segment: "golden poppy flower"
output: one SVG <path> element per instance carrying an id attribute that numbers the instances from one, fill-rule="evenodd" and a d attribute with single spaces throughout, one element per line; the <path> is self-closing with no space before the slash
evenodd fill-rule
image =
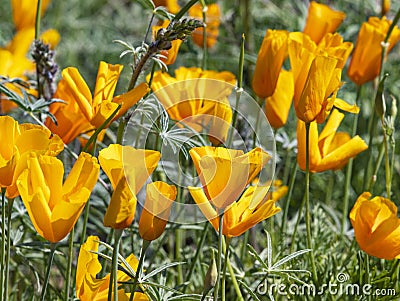
<path id="1" fill-rule="evenodd" d="M 34 152 L 30 152 L 23 163 L 24 166 L 17 180 L 17 185 L 19 192 L 33 224 L 38 234 L 53 243 L 60 241 L 71 231 L 79 217 L 97 181 L 100 167 L 97 162 L 97 159 L 86 153 L 81 153 L 63 184 L 64 169 L 63 164 L 60 160 L 54 157 L 44 155 L 40 155 Z"/>
<path id="2" fill-rule="evenodd" d="M 190 192 L 201 190 L 203 189 L 209 201 L 216 207 L 218 211 L 224 210 L 239 198 L 244 189 L 261 170 L 271 157 L 271 156 L 260 148 L 256 148 L 245 154 L 243 151 L 216 147 L 205 146 L 192 148 L 189 153 L 193 161 L 203 187 L 189 187 Z"/>
<path id="3" fill-rule="evenodd" d="M 383 0 L 381 1 L 382 5 L 382 15 L 386 15 L 390 10 L 391 2 L 391 0 Z"/>
<path id="4" fill-rule="evenodd" d="M 38 0 L 12 0 L 11 3 L 14 23 L 17 30 L 28 28 L 34 28 L 36 20 L 36 15 Z M 41 7 L 41 15 L 43 15 L 51 1 L 52 0 L 42 0 Z"/>
<path id="5" fill-rule="evenodd" d="M 287 193 L 287 186 L 281 186 L 281 181 L 275 181 L 273 187 L 274 191 L 269 194 L 270 186 L 251 186 L 246 189 L 238 201 L 233 202 L 228 209 L 224 212 L 222 234 L 228 237 L 237 237 L 260 222 L 274 215 L 281 210 L 275 206 L 275 202 L 277 201 Z M 205 216 L 217 231 L 219 230 L 219 220 L 218 213 L 211 204 L 203 190 L 200 188 L 195 188 L 191 187 L 189 190 L 193 198 Z"/>
<path id="6" fill-rule="evenodd" d="M 253 90 L 258 96 L 263 98 L 272 96 L 275 90 L 280 72 L 284 61 L 288 54 L 288 45 L 287 47 L 288 32 L 284 30 L 272 30 L 268 29 L 266 33 L 259 51 L 253 77 L 252 86 Z"/>
<path id="7" fill-rule="evenodd" d="M 99 161 L 103 170 L 109 178 L 112 186 L 114 190 L 108 207 L 104 217 L 104 225 L 116 229 L 123 229 L 130 226 L 134 218 L 137 200 L 136 195 L 145 183 L 149 176 L 156 167 L 161 155 L 158 151 L 135 149 L 130 146 L 124 146 L 117 144 L 112 144 L 99 152 Z"/>
<path id="8" fill-rule="evenodd" d="M 217 3 L 213 3 L 206 6 L 206 44 L 207 48 L 213 47 L 217 41 L 219 33 L 220 19 L 221 15 L 219 6 Z M 196 28 L 192 34 L 193 39 L 194 43 L 200 47 L 203 47 L 204 39 L 204 27 L 199 27 L 201 28 Z M 189 16 L 197 19 L 203 21 L 203 6 L 200 4 L 194 4 L 189 10 Z"/>
<path id="9" fill-rule="evenodd" d="M 355 238 L 361 249 L 368 254 L 375 257 L 389 260 L 396 259 L 400 259 L 400 220 L 398 217 L 398 210 L 396 205 L 388 199 L 378 196 L 371 198 L 370 192 L 364 192 L 357 200 L 353 208 L 350 213 L 350 220 L 354 229 Z"/>
<path id="10" fill-rule="evenodd" d="M 163 232 L 167 224 L 172 204 L 176 197 L 177 193 L 176 187 L 160 181 L 149 183 L 146 187 L 146 198 L 139 222 L 139 233 L 142 239 L 149 241 L 157 239 Z"/>
<path id="11" fill-rule="evenodd" d="M 294 93 L 294 89 L 293 76 L 291 71 L 281 70 L 275 91 L 273 95 L 266 98 L 265 105 L 265 113 L 268 120 L 271 126 L 275 128 L 279 128 L 285 125 L 287 120 L 291 105 Z"/>
<path id="12" fill-rule="evenodd" d="M 341 85 L 341 76 L 342 68 L 353 44 L 344 42 L 336 35 L 329 35 L 319 47 L 305 33 L 289 33 L 289 54 L 295 86 L 294 93 L 294 105 L 297 117 L 305 122 L 310 122 L 315 120 L 319 123 L 325 122 L 324 121 L 334 106 L 349 112 L 358 113 L 358 107 L 350 105 L 343 101 L 336 98 L 336 95 Z"/>
<path id="13" fill-rule="evenodd" d="M 181 122 L 199 132 L 204 131 L 207 133 L 212 143 L 218 144 L 226 140 L 228 132 L 232 119 L 232 111 L 227 97 L 232 93 L 236 80 L 234 75 L 228 71 L 221 72 L 206 70 L 194 67 L 190 68 L 181 67 L 175 70 L 175 77 L 170 76 L 168 73 L 156 72 L 153 79 L 152 86 L 154 94 L 166 110 L 171 119 Z"/>
<path id="14" fill-rule="evenodd" d="M 20 172 L 19 165 L 18 165 L 24 156 L 31 151 L 50 156 L 56 156 L 63 150 L 64 145 L 59 137 L 55 135 L 51 137 L 51 132 L 47 129 L 41 126 L 30 124 L 23 124 L 19 125 L 11 116 L 0 116 L 0 139 L 2 142 L 2 146 L 0 149 L 0 187 L 6 188 L 7 197 L 14 198 L 19 195 L 16 185 L 16 181 Z"/>
<path id="15" fill-rule="evenodd" d="M 326 34 L 335 32 L 345 18 L 346 14 L 340 11 L 336 11 L 330 8 L 329 6 L 312 1 L 309 6 L 308 10 L 308 14 L 304 30 L 302 31 L 310 37 L 315 43 L 319 43 Z"/>
<path id="16" fill-rule="evenodd" d="M 310 122 L 309 147 L 309 170 L 312 172 L 322 172 L 328 170 L 336 170 L 340 169 L 347 164 L 348 160 L 368 148 L 366 144 L 358 135 L 352 138 L 347 133 L 341 132 L 336 133 L 339 126 L 345 115 L 334 108 L 323 130 L 319 135 L 318 130 L 318 126 L 316 122 Z M 297 133 L 298 149 L 297 160 L 301 169 L 306 170 L 306 132 L 305 123 L 300 120 L 299 119 L 297 127 Z"/>
<path id="17" fill-rule="evenodd" d="M 123 67 L 122 65 L 112 65 L 104 62 L 100 62 L 93 98 L 86 83 L 76 68 L 70 67 L 63 70 L 62 75 L 68 86 L 80 109 L 88 121 L 97 128 L 101 126 L 112 114 L 120 104 L 122 105 L 120 109 L 113 120 L 117 119 L 124 114 L 127 110 L 141 99 L 149 90 L 147 84 L 143 83 L 126 93 L 115 97 L 113 96 L 120 73 Z"/>
<path id="18" fill-rule="evenodd" d="M 76 276 L 76 294 L 80 301 L 106 301 L 108 296 L 110 274 L 108 274 L 104 277 L 100 279 L 96 277 L 102 269 L 102 267 L 98 259 L 99 245 L 100 239 L 96 236 L 89 236 L 84 244 L 81 246 L 78 258 Z M 138 264 L 137 258 L 132 254 L 126 258 L 126 261 L 133 270 L 136 271 Z M 123 301 L 128 301 L 131 294 L 124 292 L 126 291 L 122 288 L 118 290 L 118 300 Z M 120 270 L 117 271 L 117 282 L 125 282 L 130 280 L 130 277 Z M 137 292 L 134 296 L 134 301 L 149 300 L 145 294 Z M 122 263 L 126 270 L 130 269 Z"/>
<path id="19" fill-rule="evenodd" d="M 361 85 L 374 79 L 379 74 L 381 66 L 382 45 L 381 44 L 385 38 L 392 21 L 387 20 L 385 16 L 380 19 L 376 17 L 370 17 L 368 21 L 363 23 L 359 32 L 357 41 L 350 63 L 347 74 L 352 81 L 358 85 Z M 389 53 L 400 39 L 400 29 L 395 25 L 388 41 L 387 53 Z"/>
<path id="20" fill-rule="evenodd" d="M 166 65 L 170 65 L 174 63 L 176 59 L 181 43 L 182 45 L 182 40 L 178 39 L 177 40 L 173 40 L 171 43 L 171 48 L 167 50 L 163 50 L 162 49 L 161 54 L 165 56 L 167 58 L 161 58 L 161 59 Z M 162 28 L 167 28 L 171 21 L 165 20 L 160 24 L 162 25 L 153 26 L 152 29 L 153 33 L 153 37 L 155 37 L 158 31 Z"/>
<path id="21" fill-rule="evenodd" d="M 94 128 L 85 117 L 79 107 L 71 90 L 71 88 L 63 78 L 58 84 L 54 97 L 55 98 L 65 100 L 65 103 L 52 103 L 49 108 L 50 113 L 53 114 L 57 121 L 57 125 L 50 117 L 46 117 L 45 125 L 50 129 L 52 133 L 56 134 L 62 139 L 65 144 L 67 144 L 74 140 L 79 134 L 87 132 L 94 129 Z"/>

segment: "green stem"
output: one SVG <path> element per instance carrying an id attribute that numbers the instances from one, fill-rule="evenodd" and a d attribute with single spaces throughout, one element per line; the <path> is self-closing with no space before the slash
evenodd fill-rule
<path id="1" fill-rule="evenodd" d="M 228 259 L 227 263 L 227 267 L 229 271 L 231 280 L 235 290 L 236 294 L 236 300 L 243 301 L 244 301 L 239 285 L 237 281 L 236 276 L 231 265 L 230 261 Z M 226 249 L 225 242 L 223 239 L 223 248 Z"/>
<path id="2" fill-rule="evenodd" d="M 193 274 L 196 263 L 198 260 L 199 256 L 204 244 L 206 236 L 207 236 L 208 233 L 209 221 L 205 222 L 204 227 L 202 231 L 202 235 L 197 244 L 196 252 L 191 262 L 188 273 L 187 273 L 185 281 L 186 283 L 190 282 L 191 278 Z M 183 293 L 185 293 L 188 286 L 189 285 L 187 285 L 183 287 Z"/>
<path id="3" fill-rule="evenodd" d="M 207 69 L 207 60 L 208 56 L 207 47 L 207 32 L 206 27 L 204 28 L 203 26 L 203 50 L 202 65 L 202 69 L 205 70 Z M 204 1 L 205 0 L 200 0 L 200 4 L 201 3 L 203 7 L 202 14 L 203 19 L 203 23 L 206 24 L 207 17 L 206 14 L 206 9 L 207 7 Z"/>
<path id="4" fill-rule="evenodd" d="M 198 0 L 192 0 L 189 2 L 182 8 L 181 9 L 175 16 L 173 20 L 177 21 L 178 20 L 183 17 L 183 16 L 192 6 L 198 2 Z"/>
<path id="5" fill-rule="evenodd" d="M 306 214 L 305 218 L 306 222 L 307 238 L 307 248 L 312 250 L 309 253 L 310 257 L 312 272 L 313 279 L 315 284 L 318 284 L 318 280 L 315 262 L 314 256 L 314 252 L 312 244 L 311 227 L 310 199 L 309 193 L 310 187 L 310 182 L 309 159 L 309 141 L 310 123 L 306 123 L 306 165 L 305 186 L 306 184 L 305 191 L 305 196 Z"/>
<path id="6" fill-rule="evenodd" d="M 5 264 L 6 244 L 6 224 L 7 223 L 3 222 L 1 223 L 1 227 L 2 231 L 1 234 L 2 238 L 1 243 L 1 264 L 0 262 L 1 267 L 0 272 L 1 272 L 0 279 L 0 298 L 3 299 L 5 287 L 4 277 L 5 269 Z M 2 188 L 1 191 L 2 196 L 1 200 L 2 204 L 1 211 L 2 209 L 2 221 L 5 221 L 6 219 L 6 215 L 5 198 L 6 188 Z"/>
<path id="7" fill-rule="evenodd" d="M 295 224 L 291 239 L 291 243 L 290 252 L 291 254 L 294 250 L 295 242 L 296 242 L 296 238 L 298 227 L 299 226 L 302 215 L 302 213 L 305 203 L 305 196 L 304 196 L 301 203 L 299 208 L 298 211 L 297 219 Z"/>
<path id="8" fill-rule="evenodd" d="M 368 161 L 365 173 L 364 172 L 363 191 L 366 191 L 367 185 L 367 183 L 369 183 L 371 179 L 371 170 L 373 162 L 373 155 L 372 151 L 373 141 L 376 134 L 376 129 L 377 127 L 375 126 L 376 122 L 376 113 L 374 109 L 374 102 L 371 107 L 372 109 L 372 116 L 370 120 L 368 129 L 369 137 L 367 153 Z"/>
<path id="9" fill-rule="evenodd" d="M 69 300 L 70 292 L 70 285 L 72 269 L 73 250 L 74 238 L 74 227 L 73 227 L 69 235 L 68 248 L 68 258 L 66 275 L 65 294 L 65 300 L 67 301 Z"/>
<path id="10" fill-rule="evenodd" d="M 385 150 L 383 142 L 380 147 L 378 158 L 377 157 L 375 168 L 368 184 L 366 192 L 367 191 L 370 191 L 368 192 L 372 193 L 374 185 L 376 181 L 377 174 L 379 170 L 384 154 L 384 150 Z"/>
<path id="11" fill-rule="evenodd" d="M 367 254 L 365 254 L 366 258 L 366 284 L 371 284 L 370 273 L 370 264 L 369 255 Z M 367 297 L 367 300 L 370 301 L 371 299 L 370 293 Z"/>
<path id="12" fill-rule="evenodd" d="M 5 284 L 5 288 L 4 301 L 8 301 L 9 299 L 9 291 L 8 293 L 9 287 L 9 266 L 10 258 L 11 238 L 11 217 L 14 200 L 15 199 L 8 199 L 8 206 L 7 227 L 7 245 L 6 252 L 5 273 L 5 278 L 4 282 Z"/>
<path id="13" fill-rule="evenodd" d="M 240 256 L 240 260 L 243 262 L 246 252 L 247 248 L 247 244 L 249 237 L 249 231 L 246 231 L 244 234 L 243 238 L 242 239 L 241 251 Z"/>
<path id="14" fill-rule="evenodd" d="M 216 283 L 214 289 L 214 300 L 218 300 L 219 291 L 220 279 L 221 269 L 221 265 L 223 238 L 223 222 L 224 212 L 221 213 L 219 221 L 218 240 L 218 245 L 217 264 L 217 278 Z"/>
<path id="15" fill-rule="evenodd" d="M 232 118 L 232 125 L 230 130 L 229 133 L 227 145 L 229 147 L 231 144 L 233 139 L 234 131 L 236 126 L 238 111 L 239 103 L 243 90 L 243 76 L 244 64 L 244 60 L 245 48 L 244 50 L 245 42 L 245 37 L 242 33 L 241 48 L 239 60 L 238 77 L 238 82 L 236 92 L 235 106 Z"/>
<path id="16" fill-rule="evenodd" d="M 50 252 L 48 264 L 46 273 L 43 286 L 41 295 L 40 300 L 43 301 L 45 300 L 46 292 L 50 276 L 51 269 L 53 261 L 56 248 L 57 244 L 55 243 L 51 243 L 51 247 L 50 245 L 51 250 Z"/>
<path id="17" fill-rule="evenodd" d="M 35 39 L 37 39 L 39 38 L 40 26 L 41 12 L 42 0 L 38 0 L 36 13 L 35 28 Z"/>
<path id="18" fill-rule="evenodd" d="M 84 244 L 86 237 L 87 223 L 88 223 L 90 207 L 90 198 L 86 204 L 84 214 L 84 222 L 81 234 L 81 241 L 80 243 L 81 245 Z"/>
<path id="19" fill-rule="evenodd" d="M 140 277 L 141 271 L 143 267 L 144 260 L 146 251 L 150 245 L 151 241 L 148 241 L 143 239 L 142 242 L 142 247 L 139 261 L 135 276 L 135 277 L 133 281 L 132 289 L 129 301 L 133 301 L 134 296 L 138 281 Z"/>
<path id="20" fill-rule="evenodd" d="M 123 231 L 124 230 L 116 229 L 114 233 L 114 245 L 112 259 L 112 266 L 109 283 L 108 299 L 106 300 L 111 301 L 118 301 L 118 281 L 117 277 L 118 269 L 118 263 L 119 249 L 120 241 Z M 114 298 L 111 297 L 114 296 Z"/>
<path id="21" fill-rule="evenodd" d="M 385 156 L 385 168 L 386 184 L 386 188 L 387 198 L 389 198 L 390 200 L 391 194 L 391 169 L 389 157 L 388 143 L 388 139 L 386 129 L 384 118 L 385 117 L 381 117 L 381 121 L 383 132 L 383 141 Z"/>
<path id="22" fill-rule="evenodd" d="M 291 200 L 297 172 L 298 168 L 297 161 L 295 161 L 291 171 L 291 175 L 289 183 L 288 192 L 284 209 L 282 220 L 281 229 L 282 235 L 285 235 L 287 224 L 287 218 Z"/>
<path id="23" fill-rule="evenodd" d="M 352 177 L 353 165 L 353 159 L 351 158 L 348 163 L 346 167 L 344 195 L 343 198 L 343 207 L 342 214 L 341 231 L 342 236 L 345 232 L 345 228 L 348 216 L 349 200 L 351 181 Z M 356 115 L 353 118 L 353 122 L 351 134 L 351 137 L 355 136 L 356 132 L 357 132 L 358 120 L 358 114 L 354 114 Z M 362 86 L 358 86 L 358 88 L 355 103 L 357 105 L 361 94 L 362 88 Z"/>
<path id="24" fill-rule="evenodd" d="M 222 296 L 222 301 L 225 301 L 226 299 L 225 294 L 226 296 L 226 271 L 229 259 L 229 247 L 231 239 L 228 237 L 226 237 L 225 255 L 225 259 L 223 268 L 222 279 L 222 283 L 221 290 L 222 288 L 222 293 L 221 298 Z"/>
<path id="25" fill-rule="evenodd" d="M 103 122 L 98 129 L 96 129 L 92 136 L 89 139 L 82 151 L 85 152 L 87 152 L 91 144 L 95 142 L 99 133 L 111 122 L 118 112 L 121 107 L 121 103 L 120 105 L 119 103 L 117 107 L 110 116 Z"/>

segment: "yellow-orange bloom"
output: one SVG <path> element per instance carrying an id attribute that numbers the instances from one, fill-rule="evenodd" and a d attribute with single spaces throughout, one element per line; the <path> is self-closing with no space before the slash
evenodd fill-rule
<path id="1" fill-rule="evenodd" d="M 141 99 L 149 90 L 147 84 L 143 83 L 126 93 L 115 97 L 113 96 L 120 73 L 123 67 L 122 65 L 112 65 L 104 62 L 100 62 L 93 98 L 86 83 L 76 68 L 70 67 L 63 70 L 62 75 L 68 86 L 80 109 L 88 121 L 96 128 L 100 127 L 112 114 L 117 108 L 120 103 L 121 107 L 113 121 L 117 119 L 124 114 L 127 110 Z"/>
<path id="2" fill-rule="evenodd" d="M 174 63 L 176 59 L 179 49 L 182 43 L 182 40 L 178 39 L 177 40 L 173 40 L 171 43 L 171 48 L 167 50 L 163 50 L 162 49 L 161 54 L 165 56 L 167 58 L 161 58 L 161 59 L 166 65 L 170 65 Z M 170 23 L 170 21 L 166 20 L 164 20 L 161 25 L 154 26 L 152 27 L 153 35 L 154 36 L 156 36 L 157 32 L 162 28 L 167 28 Z"/>
<path id="3" fill-rule="evenodd" d="M 288 48 L 295 86 L 294 93 L 294 105 L 297 117 L 307 123 L 315 120 L 319 123 L 325 122 L 324 121 L 334 106 L 346 111 L 357 113 L 359 107 L 351 106 L 342 100 L 336 98 L 336 95 L 341 85 L 341 75 L 342 69 L 352 47 L 352 43 L 344 42 L 339 35 L 329 35 L 317 46 L 308 36 L 303 33 L 296 32 L 289 34 Z"/>
<path id="4" fill-rule="evenodd" d="M 309 149 L 309 170 L 312 172 L 322 172 L 328 170 L 337 170 L 346 165 L 349 159 L 354 157 L 361 152 L 367 149 L 367 145 L 358 135 L 352 138 L 347 133 L 341 132 L 336 133 L 339 126 L 345 115 L 335 109 L 332 112 L 322 132 L 318 135 L 318 126 L 316 122 L 310 122 Z M 297 127 L 297 133 L 298 149 L 297 160 L 301 169 L 306 170 L 306 130 L 305 123 L 300 120 L 299 119 Z"/>
<path id="5" fill-rule="evenodd" d="M 51 137 L 51 132 L 47 129 L 41 126 L 30 124 L 23 124 L 19 125 L 11 116 L 0 116 L 0 141 L 2 141 L 2 145 L 0 148 L 0 187 L 7 189 L 7 197 L 14 198 L 19 195 L 16 183 L 20 171 L 17 167 L 17 163 L 22 160 L 25 155 L 31 151 L 51 156 L 56 156 L 63 150 L 64 145 L 58 136 Z"/>
<path id="6" fill-rule="evenodd" d="M 100 239 L 96 236 L 89 236 L 86 242 L 81 246 L 78 258 L 76 277 L 76 294 L 80 301 L 106 301 L 108 296 L 110 274 L 108 274 L 99 280 L 96 276 L 101 272 L 102 267 L 98 259 L 99 243 Z M 127 270 L 137 271 L 138 262 L 137 258 L 132 254 L 126 258 L 129 268 L 123 262 L 122 265 Z M 122 288 L 118 290 L 118 300 L 123 301 L 128 301 L 130 297 L 130 294 L 125 292 L 126 291 Z M 117 275 L 117 282 L 125 282 L 130 280 L 130 277 L 122 271 L 118 270 Z M 149 300 L 145 294 L 137 292 L 132 300 L 139 301 Z"/>
<path id="7" fill-rule="evenodd" d="M 232 205 L 224 212 L 222 234 L 228 237 L 237 237 L 260 222 L 274 215 L 281 210 L 275 206 L 275 202 L 277 201 L 287 193 L 287 186 L 281 186 L 281 181 L 274 181 L 273 193 L 268 193 L 270 186 L 259 186 L 257 187 L 251 186 L 247 188 L 238 201 L 232 203 Z M 190 192 L 193 198 L 205 216 L 217 231 L 219 230 L 219 218 L 218 214 L 209 201 L 203 190 L 190 188 Z"/>
<path id="8" fill-rule="evenodd" d="M 97 162 L 97 159 L 86 153 L 81 153 L 63 184 L 64 168 L 62 162 L 54 157 L 43 155 L 39 155 L 34 152 L 30 152 L 26 157 L 26 161 L 22 163 L 23 167 L 21 172 L 17 180 L 17 184 L 19 192 L 33 224 L 37 232 L 43 237 L 49 241 L 54 243 L 60 241 L 71 231 L 79 217 L 97 181 L 100 167 Z"/>
<path id="9" fill-rule="evenodd" d="M 27 28 L 33 28 L 35 25 L 36 15 L 38 0 L 12 0 L 11 2 L 14 22 L 16 29 L 19 30 Z M 43 15 L 47 8 L 51 0 L 42 0 L 41 7 L 41 15 Z"/>
<path id="10" fill-rule="evenodd" d="M 383 0 L 381 1 L 382 5 L 382 15 L 386 15 L 390 10 L 391 2 L 391 0 Z"/>
<path id="11" fill-rule="evenodd" d="M 109 178 L 112 186 L 114 190 L 108 207 L 104 217 L 104 225 L 116 229 L 123 229 L 130 226 L 134 218 L 137 202 L 136 195 L 145 183 L 149 176 L 156 167 L 161 155 L 158 151 L 135 149 L 130 146 L 124 146 L 117 144 L 112 144 L 99 152 L 99 161 L 103 170 Z"/>
<path id="12" fill-rule="evenodd" d="M 163 6 L 170 12 L 174 14 L 175 14 L 180 11 L 180 7 L 177 0 L 153 0 L 153 4 L 154 3 L 156 7 Z"/>
<path id="13" fill-rule="evenodd" d="M 287 47 L 288 32 L 284 30 L 272 30 L 268 29 L 266 33 L 259 51 L 253 77 L 252 86 L 253 90 L 258 96 L 263 98 L 272 96 L 275 90 L 280 72 L 284 61 L 288 54 L 288 45 Z"/>
<path id="14" fill-rule="evenodd" d="M 334 33 L 343 21 L 346 16 L 346 14 L 340 11 L 336 11 L 330 8 L 329 6 L 312 1 L 309 6 L 307 20 L 303 32 L 309 36 L 310 36 L 313 41 L 318 44 L 327 33 Z"/>
<path id="15" fill-rule="evenodd" d="M 172 204 L 176 197 L 177 193 L 176 187 L 160 181 L 149 183 L 146 187 L 146 198 L 139 222 L 139 233 L 142 239 L 149 241 L 157 239 L 163 232 L 168 221 Z"/>
<path id="16" fill-rule="evenodd" d="M 206 44 L 207 48 L 211 48 L 216 44 L 219 33 L 220 19 L 221 14 L 219 5 L 217 3 L 213 3 L 206 6 Z M 197 19 L 203 21 L 203 6 L 200 4 L 196 4 L 189 9 L 189 16 Z M 192 35 L 194 43 L 200 47 L 203 47 L 204 39 L 203 40 L 204 31 L 204 27 L 199 27 L 201 28 L 196 28 Z"/>
<path id="17" fill-rule="evenodd" d="M 71 88 L 65 80 L 62 78 L 58 84 L 57 89 L 53 98 L 65 100 L 65 103 L 51 103 L 49 110 L 51 114 L 53 114 L 57 121 L 57 125 L 51 118 L 47 117 L 45 124 L 51 131 L 51 132 L 60 136 L 64 143 L 67 144 L 74 140 L 79 135 L 94 129 L 93 125 L 86 119 L 74 97 Z"/>
<path id="18" fill-rule="evenodd" d="M 279 76 L 276 88 L 274 94 L 266 99 L 265 106 L 265 113 L 268 120 L 271 126 L 275 128 L 279 128 L 285 125 L 287 120 L 291 105 L 294 93 L 294 87 L 293 76 L 291 71 L 287 71 L 282 69 Z"/>
<path id="19" fill-rule="evenodd" d="M 395 258 L 400 259 L 400 220 L 398 216 L 398 209 L 396 205 L 388 199 L 378 196 L 371 198 L 371 194 L 368 192 L 364 192 L 357 200 L 353 208 L 350 213 L 350 219 L 353 227 L 356 240 L 361 249 L 368 254 L 380 258 L 390 260 Z"/>
<path id="20" fill-rule="evenodd" d="M 203 188 L 209 201 L 213 206 L 217 208 L 217 211 L 224 210 L 239 198 L 244 189 L 261 170 L 271 157 L 271 156 L 260 148 L 256 148 L 245 154 L 243 151 L 218 147 L 205 146 L 192 148 L 189 152 L 193 161 L 203 187 L 189 187 L 189 190 L 192 195 L 196 193 L 202 193 Z"/>
<path id="21" fill-rule="evenodd" d="M 376 17 L 370 17 L 368 21 L 362 24 L 358 37 L 355 49 L 353 53 L 347 73 L 351 80 L 358 85 L 361 85 L 374 79 L 379 74 L 381 66 L 382 45 L 381 44 L 385 38 L 392 21 L 387 20 L 385 16 L 380 19 Z M 400 29 L 396 26 L 395 26 L 388 41 L 387 53 L 389 53 L 391 50 L 400 39 Z"/>
<path id="22" fill-rule="evenodd" d="M 168 73 L 156 72 L 153 79 L 152 87 L 154 94 L 164 107 L 168 113 L 171 119 L 181 122 L 199 132 L 204 131 L 208 134 L 210 140 L 213 144 L 217 145 L 226 140 L 228 132 L 232 119 L 232 111 L 227 97 L 232 93 L 236 80 L 234 75 L 228 71 L 221 72 L 206 70 L 194 67 L 190 68 L 181 67 L 175 70 L 175 77 L 170 76 Z"/>

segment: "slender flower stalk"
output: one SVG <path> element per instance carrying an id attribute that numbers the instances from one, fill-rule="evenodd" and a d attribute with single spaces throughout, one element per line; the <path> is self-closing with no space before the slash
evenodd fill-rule
<path id="1" fill-rule="evenodd" d="M 51 243 L 50 246 L 50 252 L 49 257 L 46 274 L 44 280 L 44 282 L 42 290 L 40 299 L 41 301 L 45 301 L 47 287 L 50 279 L 50 274 L 53 262 L 56 249 L 57 245 L 57 243 Z"/>
<path id="2" fill-rule="evenodd" d="M 222 291 L 222 301 L 225 301 L 226 299 L 226 271 L 229 259 L 229 248 L 231 239 L 230 237 L 226 237 L 225 241 L 226 243 L 224 257 L 225 255 L 224 262 L 222 276 L 222 283 L 221 287 Z"/>
<path id="3" fill-rule="evenodd" d="M 318 280 L 315 262 L 314 255 L 312 240 L 311 229 L 311 224 L 310 201 L 309 192 L 310 186 L 310 181 L 309 158 L 309 145 L 310 123 L 306 123 L 306 167 L 305 186 L 306 184 L 305 191 L 305 197 L 306 213 L 305 220 L 306 218 L 307 241 L 307 248 L 311 249 L 310 253 L 310 259 L 311 263 L 313 280 L 317 285 Z"/>
<path id="4" fill-rule="evenodd" d="M 0 266 L 1 264 L 0 277 L 0 298 L 3 298 L 5 289 L 4 275 L 5 271 L 5 263 L 6 243 L 6 238 L 5 233 L 6 223 L 2 222 L 1 230 L 2 230 L 1 234 L 2 238 L 1 243 L 1 261 Z M 1 208 L 2 212 L 2 221 L 5 221 L 6 219 L 5 199 L 6 189 L 4 188 L 3 187 L 1 191 L 2 195 L 2 204 Z"/>
<path id="5" fill-rule="evenodd" d="M 222 252 L 223 236 L 223 223 L 224 211 L 220 216 L 219 224 L 218 239 L 218 244 L 217 263 L 217 278 L 216 283 L 214 289 L 214 300 L 218 300 L 219 290 L 221 271 Z"/>
<path id="6" fill-rule="evenodd" d="M 143 265 L 145 257 L 146 252 L 151 243 L 152 242 L 144 239 L 142 241 L 142 245 L 139 262 L 136 271 L 135 277 L 133 281 L 132 289 L 129 301 L 133 301 L 133 299 L 138 282 L 140 278 L 141 270 L 143 269 Z"/>
<path id="7" fill-rule="evenodd" d="M 36 13 L 35 30 L 35 39 L 37 39 L 39 38 L 40 28 L 41 10 L 42 4 L 42 0 L 38 0 Z"/>
<path id="8" fill-rule="evenodd" d="M 66 272 L 65 295 L 65 301 L 69 301 L 70 290 L 70 286 L 72 270 L 73 251 L 74 245 L 74 227 L 73 227 L 69 235 L 68 244 L 68 259 Z"/>
<path id="9" fill-rule="evenodd" d="M 5 269 L 5 275 L 4 279 L 5 287 L 4 301 L 8 301 L 9 299 L 9 277 L 10 257 L 11 237 L 10 232 L 11 234 L 11 217 L 14 200 L 13 198 L 9 199 L 8 200 L 8 204 L 7 229 L 7 244 L 6 248 Z"/>
<path id="10" fill-rule="evenodd" d="M 345 184 L 343 200 L 342 222 L 341 225 L 341 234 L 343 235 L 345 231 L 345 227 L 348 216 L 349 202 L 350 186 L 352 177 L 353 163 L 353 158 L 351 158 L 348 163 L 346 167 L 345 180 Z M 351 137 L 355 136 L 357 131 L 358 121 L 358 114 L 353 115 L 353 122 L 351 134 Z M 362 85 L 359 85 L 357 91 L 356 99 L 355 101 L 355 105 L 357 105 L 359 101 L 361 95 L 362 89 Z"/>
<path id="11" fill-rule="evenodd" d="M 296 178 L 298 167 L 297 161 L 296 163 L 295 161 L 293 167 L 291 171 L 291 176 L 289 182 L 288 190 L 288 194 L 286 199 L 286 203 L 284 208 L 282 220 L 281 229 L 282 234 L 285 235 L 287 224 L 287 217 L 289 209 L 291 199 L 293 191 L 294 185 Z"/>
<path id="12" fill-rule="evenodd" d="M 118 301 L 118 280 L 117 278 L 118 266 L 119 246 L 123 231 L 122 229 L 115 229 L 114 234 L 114 245 L 112 259 L 112 267 L 110 277 L 108 295 L 108 301 Z"/>

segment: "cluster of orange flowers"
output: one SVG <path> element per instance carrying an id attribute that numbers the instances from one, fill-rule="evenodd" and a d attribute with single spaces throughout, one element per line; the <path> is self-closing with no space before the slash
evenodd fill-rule
<path id="1" fill-rule="evenodd" d="M 265 112 L 271 125 L 276 128 L 284 126 L 287 120 L 292 102 L 298 119 L 297 130 L 298 151 L 297 158 L 301 169 L 306 170 L 306 124 L 309 123 L 309 171 L 316 172 L 339 169 L 347 164 L 348 160 L 367 148 L 366 143 L 358 136 L 351 138 L 348 133 L 336 132 L 345 115 L 334 108 L 358 114 L 359 108 L 355 105 L 350 105 L 336 96 L 341 86 L 341 73 L 353 48 L 352 42 L 343 42 L 342 36 L 335 32 L 346 16 L 343 12 L 333 10 L 325 5 L 311 2 L 305 27 L 303 32 L 289 32 L 282 30 L 267 30 L 259 52 L 252 84 L 254 92 L 260 97 L 265 98 Z M 387 199 L 377 197 L 369 201 L 370 194 L 364 193 L 357 201 L 350 216 L 357 241 L 363 250 L 376 257 L 389 259 L 400 258 L 400 240 L 398 236 L 400 229 L 400 221 L 397 217 L 397 207 Z M 382 18 L 372 17 L 362 24 L 347 72 L 350 79 L 358 86 L 375 79 L 379 74 L 381 66 L 382 46 L 392 22 L 384 16 Z M 386 55 L 400 39 L 400 30 L 396 25 L 388 40 Z M 291 70 L 282 69 L 283 64 L 288 56 L 290 60 Z M 318 124 L 324 123 L 329 116 L 324 128 L 319 134 Z"/>

